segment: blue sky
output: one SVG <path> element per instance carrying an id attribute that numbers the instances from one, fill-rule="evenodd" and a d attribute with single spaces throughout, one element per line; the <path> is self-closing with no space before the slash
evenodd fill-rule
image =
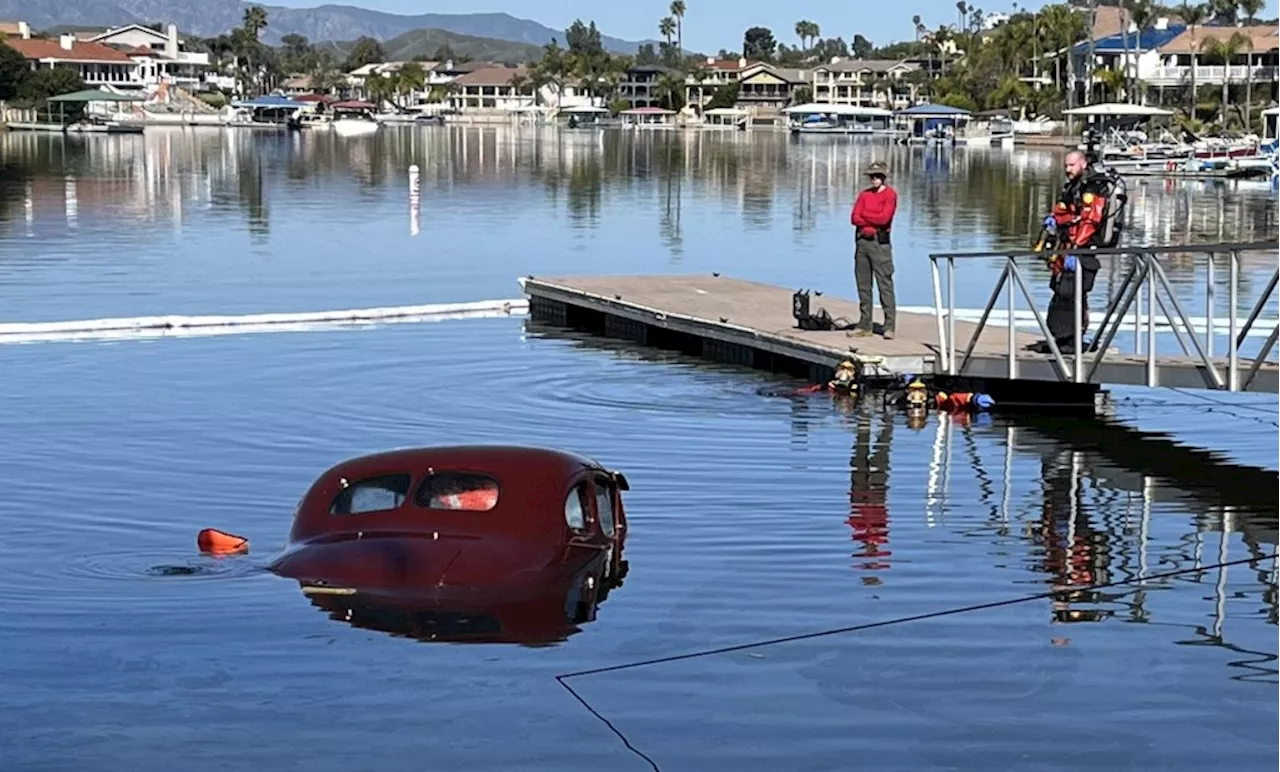
<path id="1" fill-rule="evenodd" d="M 712 53 L 722 48 L 739 49 L 745 28 L 756 25 L 769 27 L 779 41 L 795 46 L 794 24 L 804 18 L 819 23 L 824 37 L 843 36 L 847 42 L 858 32 L 877 45 L 913 37 L 912 15 L 919 14 L 930 29 L 957 19 L 955 0 L 901 0 L 887 4 L 869 0 L 809 0 L 793 5 L 762 0 L 686 0 L 684 35 L 686 48 Z M 625 39 L 659 38 L 658 20 L 667 14 L 670 0 L 636 0 L 629 2 L 590 0 L 495 0 L 462 4 L 430 0 L 327 0 L 389 12 L 409 14 L 424 13 L 504 12 L 561 30 L 578 17 L 586 21 L 594 20 L 603 33 Z M 978 0 L 977 5 L 986 12 L 1011 12 L 1013 0 Z M 321 0 L 274 0 L 283 7 L 308 7 L 321 4 Z M 1041 7 L 1044 3 L 1030 0 L 1019 7 Z"/>

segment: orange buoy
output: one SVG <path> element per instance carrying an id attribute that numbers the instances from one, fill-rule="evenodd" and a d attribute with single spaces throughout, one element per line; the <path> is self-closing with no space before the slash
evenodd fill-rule
<path id="1" fill-rule="evenodd" d="M 207 528 L 200 531 L 197 537 L 197 543 L 201 552 L 219 556 L 246 553 L 249 548 L 249 540 L 244 537 L 214 529 Z"/>

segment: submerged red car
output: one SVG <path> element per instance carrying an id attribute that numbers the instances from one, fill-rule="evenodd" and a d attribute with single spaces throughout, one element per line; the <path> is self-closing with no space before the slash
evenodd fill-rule
<path id="1" fill-rule="evenodd" d="M 594 619 L 595 607 L 626 575 L 627 564 L 622 557 L 628 525 L 620 492 L 630 489 L 625 477 L 586 457 L 559 450 L 514 446 L 452 446 L 395 450 L 351 459 L 324 472 L 299 501 L 287 547 L 267 566 L 273 573 L 297 580 L 315 605 L 352 624 L 425 639 L 551 643 L 575 632 L 577 623 Z"/>

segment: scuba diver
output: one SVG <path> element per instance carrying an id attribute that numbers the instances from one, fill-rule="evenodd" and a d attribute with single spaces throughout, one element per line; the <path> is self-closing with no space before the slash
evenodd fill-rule
<path id="1" fill-rule="evenodd" d="M 825 384 L 817 384 L 791 389 L 759 389 L 756 393 L 766 396 L 792 396 L 812 394 L 823 392 L 847 399 L 859 396 L 859 372 L 855 364 L 849 360 L 843 360 L 836 367 L 832 378 Z"/>
<path id="2" fill-rule="evenodd" d="M 1087 300 L 1101 266 L 1099 260 L 1091 254 L 1061 254 L 1065 251 L 1115 247 L 1118 243 L 1122 224 L 1123 207 L 1128 199 L 1124 182 L 1113 170 L 1101 168 L 1096 155 L 1096 139 L 1091 132 L 1086 132 L 1088 152 L 1076 149 L 1067 153 L 1063 164 L 1067 179 L 1051 214 L 1045 217 L 1039 242 L 1033 247 L 1037 253 L 1048 249 L 1050 256 L 1046 260 L 1051 271 L 1050 286 L 1052 294 L 1047 313 L 1047 326 L 1061 353 L 1074 353 L 1074 313 L 1075 271 L 1081 271 L 1081 335 L 1088 328 L 1089 312 Z M 1039 341 L 1026 348 L 1039 353 L 1050 353 L 1048 341 Z"/>

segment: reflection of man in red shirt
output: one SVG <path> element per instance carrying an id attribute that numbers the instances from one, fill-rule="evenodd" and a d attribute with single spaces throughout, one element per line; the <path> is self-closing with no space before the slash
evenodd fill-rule
<path id="1" fill-rule="evenodd" d="M 860 416 L 857 429 L 854 450 L 851 460 L 851 487 L 850 491 L 851 513 L 847 522 L 853 530 L 853 538 L 863 544 L 862 553 L 854 553 L 854 557 L 867 558 L 856 567 L 871 570 L 887 569 L 889 565 L 887 558 L 892 554 L 887 548 L 889 532 L 889 520 L 886 503 L 887 482 L 893 421 L 893 415 L 884 415 L 873 453 L 871 447 L 870 416 Z M 863 581 L 869 584 L 880 584 L 879 578 L 869 577 Z"/>

